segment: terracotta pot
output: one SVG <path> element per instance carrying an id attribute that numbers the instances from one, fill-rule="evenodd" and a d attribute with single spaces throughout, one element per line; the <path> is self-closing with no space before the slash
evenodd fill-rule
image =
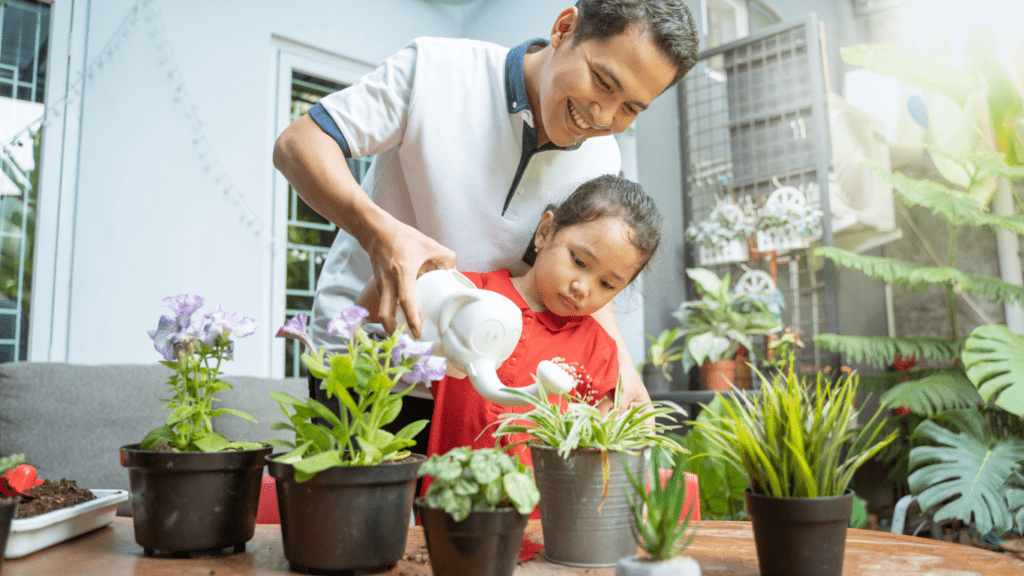
<path id="1" fill-rule="evenodd" d="M 734 360 L 709 361 L 705 360 L 701 366 L 700 370 L 703 389 L 713 391 L 727 391 L 731 390 L 731 383 L 735 381 L 736 363 Z"/>
<path id="2" fill-rule="evenodd" d="M 736 360 L 733 381 L 736 387 L 737 388 L 743 390 L 752 390 L 752 372 L 747 358 L 742 361 Z"/>

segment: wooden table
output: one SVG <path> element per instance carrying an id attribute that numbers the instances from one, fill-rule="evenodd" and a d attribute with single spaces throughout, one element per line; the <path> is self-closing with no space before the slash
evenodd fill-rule
<path id="1" fill-rule="evenodd" d="M 284 557 L 279 525 L 259 525 L 245 553 L 189 558 L 145 557 L 134 539 L 131 518 L 117 517 L 112 525 L 22 558 L 3 562 L 3 576 L 14 576 L 70 574 L 81 576 L 139 575 L 144 576 L 237 576 L 292 574 Z M 848 533 L 843 573 L 847 575 L 912 576 L 918 575 L 951 576 L 1021 576 L 1024 572 L 1024 562 L 1001 554 L 966 546 L 883 532 L 851 529 Z M 758 576 L 758 568 L 751 527 L 748 522 L 725 522 L 705 521 L 686 554 L 699 561 L 704 575 Z M 421 529 L 413 526 L 410 530 L 406 556 L 386 576 L 430 576 L 431 572 Z M 615 568 L 588 569 L 563 567 L 539 558 L 520 565 L 515 572 L 517 576 L 571 575 L 612 576 Z M 531 521 L 527 533 L 534 542 L 542 542 L 540 521 Z"/>

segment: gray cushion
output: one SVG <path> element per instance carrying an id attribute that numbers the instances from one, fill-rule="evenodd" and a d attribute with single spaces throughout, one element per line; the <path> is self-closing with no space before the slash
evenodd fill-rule
<path id="1" fill-rule="evenodd" d="M 146 433 L 166 420 L 168 412 L 161 409 L 161 399 L 168 396 L 167 380 L 173 371 L 161 365 L 107 365 L 91 366 L 56 363 L 23 362 L 0 364 L 0 455 L 25 452 L 26 462 L 33 465 L 42 479 L 73 479 L 83 488 L 129 490 L 128 471 L 120 465 L 119 450 L 121 446 L 140 442 Z M 214 428 L 231 439 L 262 441 L 274 437 L 293 440 L 284 432 L 271 432 L 270 425 L 285 418 L 278 404 L 269 397 L 270 390 L 285 390 L 300 398 L 308 394 L 306 379 L 269 379 L 237 376 L 225 378 L 235 389 L 220 392 L 215 406 L 238 409 L 253 415 L 260 423 L 254 424 L 229 414 L 215 421 Z M 131 515 L 130 502 L 122 502 L 118 509 L 118 515 Z"/>

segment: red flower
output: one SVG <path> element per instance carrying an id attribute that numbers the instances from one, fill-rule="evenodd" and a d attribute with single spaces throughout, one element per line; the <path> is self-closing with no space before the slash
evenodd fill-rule
<path id="1" fill-rule="evenodd" d="M 899 417 L 903 417 L 910 413 L 911 409 L 906 406 L 900 406 L 893 409 L 892 412 L 894 416 Z"/>
<path id="2" fill-rule="evenodd" d="M 916 357 L 912 356 L 903 356 L 897 355 L 894 359 L 894 366 L 897 372 L 904 372 L 908 371 L 916 365 Z"/>

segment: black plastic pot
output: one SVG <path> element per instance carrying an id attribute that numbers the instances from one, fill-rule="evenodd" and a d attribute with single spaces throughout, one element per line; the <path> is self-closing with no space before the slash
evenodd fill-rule
<path id="1" fill-rule="evenodd" d="M 218 550 L 232 546 L 235 552 L 245 551 L 245 543 L 254 535 L 263 470 L 271 447 L 252 450 L 209 453 L 195 452 L 161 452 L 140 450 L 137 443 L 120 448 L 121 464 L 129 470 L 135 540 L 148 556 L 156 552 L 184 553 Z"/>
<path id="2" fill-rule="evenodd" d="M 0 496 L 0 570 L 2 570 L 3 559 L 6 546 L 10 531 L 12 521 L 16 517 L 20 500 L 18 497 L 6 497 Z"/>
<path id="3" fill-rule="evenodd" d="M 753 525 L 754 536 L 761 576 L 841 576 L 846 534 L 852 512 L 853 492 L 847 491 L 843 496 L 815 498 L 776 498 L 752 493 L 749 489 L 745 491 L 747 512 Z"/>
<path id="4" fill-rule="evenodd" d="M 296 482 L 294 466 L 268 459 L 269 474 L 275 478 L 285 557 L 295 572 L 350 570 L 364 574 L 387 571 L 404 555 L 419 467 L 426 458 L 418 455 L 415 460 L 371 466 L 344 466 L 332 468 L 319 473 L 306 482 Z"/>
<path id="5" fill-rule="evenodd" d="M 523 536 L 529 519 L 529 515 L 522 515 L 514 508 L 508 507 L 491 510 L 472 510 L 467 518 L 457 522 L 444 510 L 426 506 L 420 497 L 414 502 L 424 531 L 433 574 L 452 576 L 511 576 L 517 564 L 522 546 Z"/>

